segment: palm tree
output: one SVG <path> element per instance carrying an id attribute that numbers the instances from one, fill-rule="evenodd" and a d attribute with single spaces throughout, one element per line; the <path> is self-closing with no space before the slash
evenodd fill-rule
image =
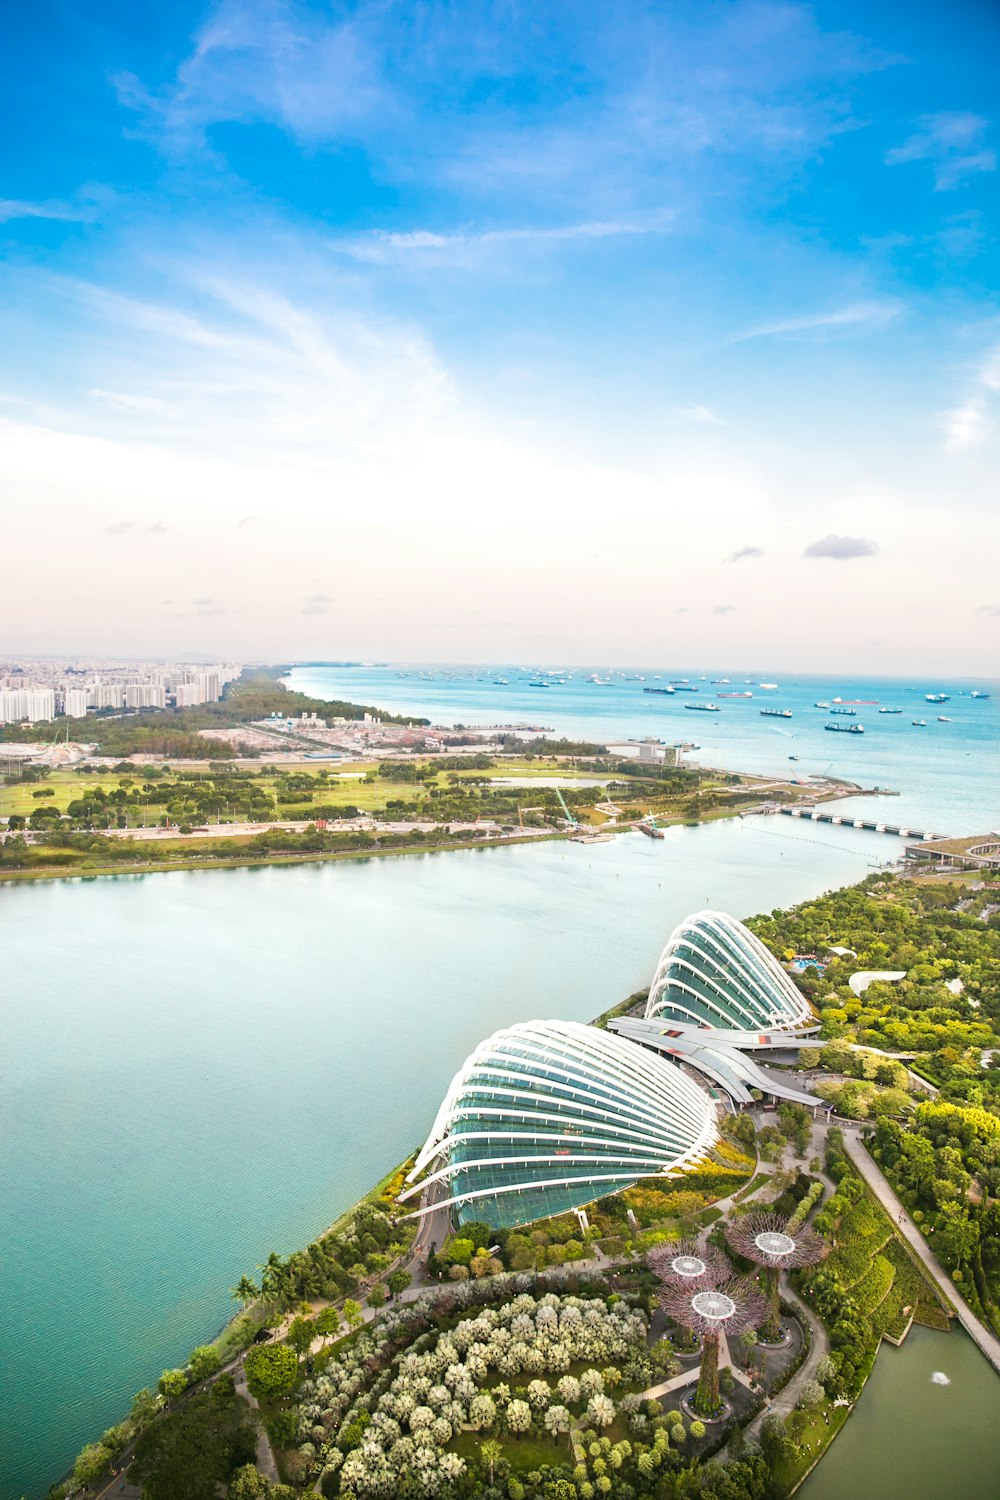
<path id="1" fill-rule="evenodd" d="M 252 1280 L 244 1274 L 237 1285 L 231 1291 L 231 1296 L 238 1301 L 243 1309 L 249 1307 L 260 1296 L 260 1291 Z"/>
<path id="2" fill-rule="evenodd" d="M 496 1463 L 502 1456 L 503 1450 L 501 1445 L 497 1440 L 489 1438 L 480 1443 L 480 1454 L 482 1461 L 489 1466 L 489 1481 L 492 1488 L 494 1476 L 494 1467 Z"/>

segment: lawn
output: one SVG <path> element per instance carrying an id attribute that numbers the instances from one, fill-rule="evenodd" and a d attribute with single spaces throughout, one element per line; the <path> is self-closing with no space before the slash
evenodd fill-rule
<path id="1" fill-rule="evenodd" d="M 835 1407 L 827 1398 L 819 1406 L 807 1410 L 796 1409 L 789 1416 L 786 1423 L 787 1433 L 800 1449 L 799 1457 L 778 1466 L 777 1477 L 780 1482 L 789 1489 L 798 1484 L 840 1430 L 849 1415 L 850 1408 L 846 1406 Z"/>
<path id="2" fill-rule="evenodd" d="M 552 1438 L 527 1434 L 522 1437 L 504 1436 L 499 1438 L 505 1457 L 513 1469 L 524 1471 L 535 1470 L 547 1465 L 573 1463 L 573 1456 L 567 1435 L 561 1435 L 556 1443 Z M 490 1434 L 463 1431 L 452 1440 L 449 1448 L 466 1459 L 479 1457 L 481 1444 Z"/>

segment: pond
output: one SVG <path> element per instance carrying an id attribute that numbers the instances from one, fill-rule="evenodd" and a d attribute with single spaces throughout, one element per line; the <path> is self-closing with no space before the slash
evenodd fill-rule
<path id="1" fill-rule="evenodd" d="M 1000 1493 L 1000 1378 L 961 1328 L 945 1334 L 914 1326 L 901 1348 L 884 1343 L 857 1407 L 815 1471 L 797 1493 L 804 1500 L 951 1500 L 985 1500 Z"/>

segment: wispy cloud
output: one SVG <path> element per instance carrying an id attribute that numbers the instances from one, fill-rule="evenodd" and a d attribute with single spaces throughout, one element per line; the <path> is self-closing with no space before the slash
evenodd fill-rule
<path id="1" fill-rule="evenodd" d="M 88 392 L 89 396 L 119 411 L 144 415 L 159 414 L 169 410 L 169 404 L 159 398 L 133 393 L 123 393 L 92 387 Z"/>
<path id="2" fill-rule="evenodd" d="M 692 403 L 677 408 L 675 415 L 678 420 L 689 421 L 702 424 L 725 425 L 722 420 L 711 408 L 699 403 Z"/>
<path id="3" fill-rule="evenodd" d="M 769 322 L 735 335 L 730 339 L 730 343 L 738 343 L 761 337 L 857 328 L 877 329 L 885 326 L 902 312 L 902 304 L 892 300 L 870 300 L 850 304 L 827 312 L 812 313 Z"/>
<path id="4" fill-rule="evenodd" d="M 730 564 L 736 563 L 742 560 L 746 560 L 759 558 L 765 555 L 764 551 L 758 547 L 750 545 L 739 549 L 730 555 L 726 560 Z"/>
<path id="5" fill-rule="evenodd" d="M 993 617 L 1000 617 L 1000 604 L 986 604 L 976 607 L 975 612 L 978 615 Z"/>
<path id="6" fill-rule="evenodd" d="M 736 612 L 736 606 L 729 604 L 721 604 L 713 607 L 711 613 L 718 616 L 727 615 Z"/>
<path id="7" fill-rule="evenodd" d="M 994 398 L 1000 391 L 1000 345 L 996 345 L 989 353 L 977 372 L 973 388 L 965 399 L 945 414 L 942 420 L 946 449 L 953 452 L 965 450 L 980 442 L 991 430 L 991 408 Z"/>
<path id="8" fill-rule="evenodd" d="M 332 241 L 333 248 L 356 259 L 376 264 L 415 258 L 435 260 L 466 258 L 474 251 L 520 244 L 553 244 L 577 241 L 594 241 L 617 237 L 666 233 L 669 227 L 667 219 L 661 215 L 656 222 L 610 221 L 591 221 L 552 226 L 517 226 L 508 228 L 444 233 L 426 230 L 399 232 L 377 231 L 364 236 Z"/>
<path id="9" fill-rule="evenodd" d="M 329 612 L 327 605 L 323 603 L 316 602 L 306 604 L 301 611 L 303 615 L 327 615 Z"/>
<path id="10" fill-rule="evenodd" d="M 0 222 L 8 222 L 21 219 L 35 219 L 74 222 L 83 222 L 93 218 L 93 208 L 55 201 L 39 202 L 10 199 L 0 199 Z"/>
<path id="11" fill-rule="evenodd" d="M 837 560 L 844 560 L 875 555 L 879 550 L 878 545 L 872 540 L 829 534 L 824 537 L 806 546 L 803 551 L 803 556 L 813 558 L 825 558 Z"/>
<path id="12" fill-rule="evenodd" d="M 985 118 L 966 112 L 944 112 L 920 117 L 918 130 L 899 146 L 889 151 L 884 159 L 889 166 L 926 161 L 933 167 L 935 191 L 947 191 L 959 187 L 970 177 L 983 172 L 994 172 L 997 167 L 997 152 L 983 140 L 992 123 Z"/>
<path id="13" fill-rule="evenodd" d="M 144 536 L 156 536 L 166 534 L 170 528 L 161 522 L 143 523 L 127 520 L 121 520 L 104 527 L 104 534 L 111 536 L 131 536 L 135 537 Z"/>

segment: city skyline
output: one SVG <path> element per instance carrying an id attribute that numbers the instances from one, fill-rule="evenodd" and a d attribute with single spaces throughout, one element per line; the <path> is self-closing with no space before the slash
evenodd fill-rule
<path id="1" fill-rule="evenodd" d="M 992 68 L 998 17 L 974 0 L 930 16 L 890 3 L 611 6 L 584 27 L 575 8 L 336 6 L 230 1 L 128 17 L 112 5 L 15 17 L 5 109 L 24 142 L 0 200 L 5 268 L 0 445 L 9 556 L 38 562 L 7 569 L 0 625 L 7 653 L 155 657 L 324 658 L 636 665 L 765 661 L 777 670 L 980 675 L 993 671 L 1000 620 L 993 565 L 1000 345 L 990 208 L 997 180 Z"/>

